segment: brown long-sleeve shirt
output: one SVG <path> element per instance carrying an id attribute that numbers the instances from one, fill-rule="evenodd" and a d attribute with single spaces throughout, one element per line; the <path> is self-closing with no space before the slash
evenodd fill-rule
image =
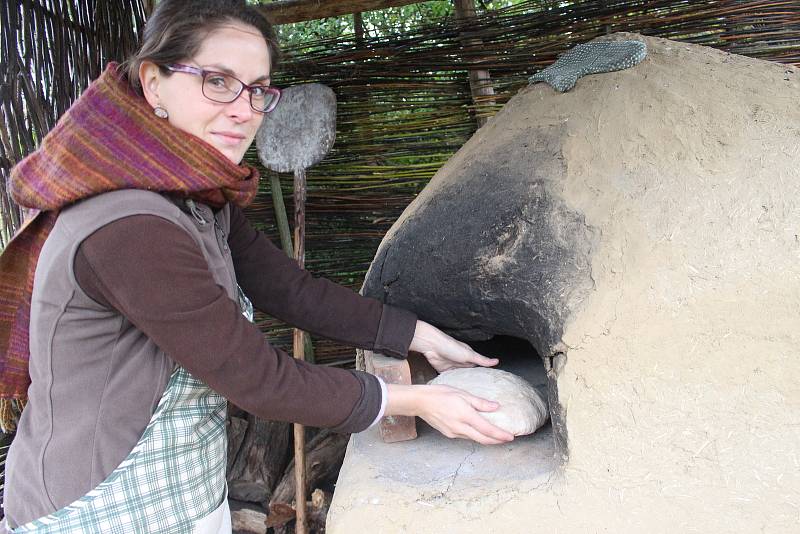
<path id="1" fill-rule="evenodd" d="M 234 291 L 231 268 L 257 307 L 314 333 L 395 356 L 405 356 L 417 322 L 414 314 L 364 297 L 324 279 L 314 278 L 248 225 L 240 210 L 234 208 L 214 217 L 204 204 L 188 215 L 184 203 L 167 204 L 156 193 L 124 189 L 96 196 L 62 211 L 39 257 L 32 301 L 30 399 L 7 457 L 4 499 L 5 516 L 13 527 L 67 506 L 103 481 L 131 451 L 157 406 L 177 362 L 238 405 L 266 419 L 292 421 L 351 433 L 368 427 L 380 412 L 381 385 L 372 374 L 303 363 L 270 346 L 259 329 L 242 316 Z"/>
<path id="2" fill-rule="evenodd" d="M 370 426 L 381 408 L 381 386 L 375 377 L 361 372 L 312 365 L 298 361 L 267 343 L 259 329 L 239 314 L 237 306 L 214 281 L 201 251 L 185 231 L 164 219 L 146 214 L 123 218 L 103 227 L 82 242 L 75 259 L 74 272 L 79 285 L 91 298 L 123 314 L 177 362 L 240 407 L 266 419 L 294 421 L 314 426 L 331 427 L 340 432 L 356 432 Z M 408 311 L 381 303 L 298 268 L 295 262 L 247 222 L 240 208 L 232 208 L 229 244 L 238 282 L 256 308 L 319 336 L 398 357 L 406 357 L 416 324 L 416 316 Z"/>

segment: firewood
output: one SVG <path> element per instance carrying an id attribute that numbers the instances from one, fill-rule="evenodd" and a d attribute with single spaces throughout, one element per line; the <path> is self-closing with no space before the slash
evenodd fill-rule
<path id="1" fill-rule="evenodd" d="M 275 505 L 271 505 L 269 514 L 266 521 L 266 526 L 272 528 L 284 525 L 295 519 L 296 511 L 290 504 L 276 503 Z"/>
<path id="2" fill-rule="evenodd" d="M 269 500 L 274 489 L 284 472 L 290 456 L 290 447 L 291 425 L 287 423 L 262 420 L 248 413 L 248 425 L 244 438 L 228 475 L 229 497 L 242 501 L 263 503 Z"/>
<path id="3" fill-rule="evenodd" d="M 228 438 L 227 455 L 226 473 L 230 473 L 236 458 L 241 448 L 248 425 L 247 420 L 240 417 L 233 416 L 228 418 L 227 434 Z"/>
<path id="4" fill-rule="evenodd" d="M 266 534 L 267 530 L 266 518 L 266 514 L 253 509 L 242 509 L 231 512 L 232 530 L 241 534 Z"/>
<path id="5" fill-rule="evenodd" d="M 308 524 L 310 531 L 316 534 L 323 534 L 325 531 L 326 520 L 333 495 L 317 487 L 312 493 L 311 501 L 307 501 L 307 514 Z M 283 503 L 276 503 L 271 509 L 266 522 L 266 527 L 273 528 L 275 534 L 289 534 L 294 531 L 293 526 L 296 511 L 294 507 Z"/>
<path id="6" fill-rule="evenodd" d="M 336 434 L 328 430 L 323 430 L 312 439 L 307 445 L 307 488 L 316 488 L 327 482 L 333 482 L 343 461 L 349 435 Z M 280 503 L 291 503 L 294 497 L 294 480 L 293 476 L 294 462 L 292 461 L 286 469 L 282 479 L 275 489 L 270 500 L 270 505 Z"/>
<path id="7" fill-rule="evenodd" d="M 318 488 L 326 484 L 333 484 L 343 461 L 349 435 L 336 434 L 328 430 L 323 430 L 312 439 L 307 445 L 307 483 L 309 488 Z M 283 477 L 273 493 L 269 505 L 269 512 L 268 525 L 275 526 L 284 524 L 294 518 L 293 500 L 295 493 L 294 476 L 293 471 L 295 462 L 291 462 L 285 471 Z M 329 504 L 329 498 L 326 502 L 325 494 L 318 493 L 309 505 L 309 521 L 311 521 L 312 509 L 316 515 L 315 524 L 324 526 L 325 518 Z"/>
<path id="8" fill-rule="evenodd" d="M 316 488 L 312 493 L 311 500 L 311 506 L 316 509 L 327 508 L 332 500 L 332 494 L 326 492 L 320 488 Z"/>

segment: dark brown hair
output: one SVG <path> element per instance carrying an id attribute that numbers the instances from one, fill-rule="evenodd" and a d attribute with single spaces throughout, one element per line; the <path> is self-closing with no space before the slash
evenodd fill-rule
<path id="1" fill-rule="evenodd" d="M 280 52 L 275 33 L 271 24 L 258 9 L 247 5 L 245 0 L 160 0 L 145 25 L 142 43 L 138 51 L 125 61 L 119 68 L 124 72 L 131 87 L 141 95 L 142 90 L 139 78 L 139 69 L 142 62 L 148 60 L 160 66 L 185 60 L 196 54 L 207 36 L 222 25 L 233 22 L 238 22 L 254 27 L 260 31 L 267 43 L 270 56 L 270 63 L 273 71 L 279 60 Z M 162 72 L 166 75 L 172 74 L 161 66 Z"/>

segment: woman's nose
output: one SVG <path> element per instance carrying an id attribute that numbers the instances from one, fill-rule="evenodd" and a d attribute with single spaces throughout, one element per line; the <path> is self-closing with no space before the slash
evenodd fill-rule
<path id="1" fill-rule="evenodd" d="M 243 121 L 251 119 L 255 113 L 250 104 L 250 94 L 247 90 L 243 90 L 239 96 L 232 102 L 228 106 L 228 112 L 229 116 L 238 118 Z"/>

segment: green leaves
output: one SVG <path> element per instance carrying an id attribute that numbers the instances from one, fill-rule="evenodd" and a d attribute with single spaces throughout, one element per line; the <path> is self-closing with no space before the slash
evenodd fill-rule
<path id="1" fill-rule="evenodd" d="M 410 31 L 423 25 L 444 21 L 454 16 L 453 0 L 436 0 L 399 7 L 361 13 L 362 17 L 365 37 L 389 37 L 395 34 Z M 354 16 L 349 15 L 338 17 L 277 26 L 280 45 L 291 47 L 315 40 L 335 39 L 355 33 Z M 523 0 L 481 0 L 475 3 L 478 11 L 494 10 L 522 3 Z"/>

